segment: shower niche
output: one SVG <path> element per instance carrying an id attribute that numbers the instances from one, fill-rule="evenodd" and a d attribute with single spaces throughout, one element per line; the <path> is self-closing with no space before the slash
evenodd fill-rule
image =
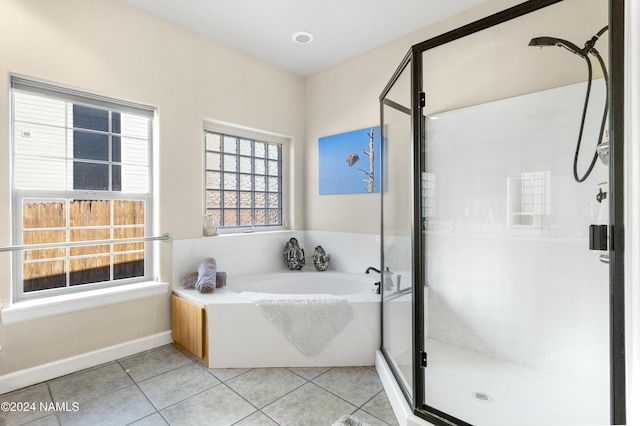
<path id="1" fill-rule="evenodd" d="M 402 275 L 403 291 L 387 288 L 382 295 L 382 353 L 389 370 L 413 414 L 434 424 L 519 425 L 624 424 L 624 358 L 618 348 L 624 340 L 623 313 L 622 246 L 613 240 L 606 255 L 589 249 L 589 227 L 594 224 L 612 226 L 621 221 L 621 182 L 615 175 L 621 171 L 621 119 L 612 119 L 621 107 L 622 71 L 614 66 L 621 52 L 609 48 L 621 34 L 615 11 L 623 6 L 623 1 L 593 0 L 528 1 L 411 47 L 380 96 L 382 140 L 382 269 Z M 566 46 L 548 43 L 540 49 L 541 37 L 552 33 L 560 40 L 595 40 L 596 54 L 567 52 Z M 595 160 L 606 134 L 610 136 L 609 164 Z M 607 187 L 607 203 L 598 194 L 601 187 Z"/>

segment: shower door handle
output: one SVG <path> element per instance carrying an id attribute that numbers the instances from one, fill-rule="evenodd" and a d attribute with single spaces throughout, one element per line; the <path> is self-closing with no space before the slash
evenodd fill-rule
<path id="1" fill-rule="evenodd" d="M 589 230 L 589 249 L 597 251 L 608 251 L 608 225 L 590 225 Z"/>

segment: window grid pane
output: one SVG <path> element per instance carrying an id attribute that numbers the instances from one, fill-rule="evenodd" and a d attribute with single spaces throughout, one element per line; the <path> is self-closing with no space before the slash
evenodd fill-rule
<path id="1" fill-rule="evenodd" d="M 51 99 L 47 97 L 21 91 L 13 91 L 14 104 L 13 137 L 16 188 L 31 190 L 91 190 L 133 192 L 146 192 L 148 176 L 149 154 L 150 118 L 77 104 L 70 101 Z"/>
<path id="2" fill-rule="evenodd" d="M 125 278 L 133 278 L 125 282 L 139 281 L 147 278 L 148 246 L 145 242 L 95 244 L 95 241 L 149 236 L 146 207 L 150 204 L 149 183 L 151 123 L 149 112 L 126 107 L 128 112 L 120 112 L 117 101 L 110 107 L 92 105 L 90 93 L 82 102 L 61 96 L 55 100 L 50 93 L 58 91 L 51 86 L 47 95 L 23 87 L 12 91 L 13 111 L 13 157 L 14 189 L 19 189 L 14 224 L 21 244 L 84 243 L 79 246 L 24 250 L 18 257 L 22 267 L 16 268 L 16 299 L 35 296 L 41 290 L 50 290 L 52 295 L 68 292 L 72 287 L 90 284 L 110 286 Z"/>
<path id="3" fill-rule="evenodd" d="M 214 214 L 223 228 L 262 226 L 282 226 L 282 149 L 281 144 L 236 137 L 229 135 L 205 131 L 205 213 Z"/>

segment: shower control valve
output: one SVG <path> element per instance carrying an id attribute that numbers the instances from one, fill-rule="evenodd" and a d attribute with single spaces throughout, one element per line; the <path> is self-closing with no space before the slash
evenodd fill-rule
<path id="1" fill-rule="evenodd" d="M 607 198 L 607 192 L 603 192 L 602 188 L 599 188 L 599 191 L 597 195 L 596 196 L 596 200 L 600 203 L 605 199 Z"/>

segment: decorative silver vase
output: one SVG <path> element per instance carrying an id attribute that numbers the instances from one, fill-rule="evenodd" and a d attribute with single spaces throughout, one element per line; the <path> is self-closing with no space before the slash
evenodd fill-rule
<path id="1" fill-rule="evenodd" d="M 305 264 L 305 259 L 304 250 L 300 247 L 296 238 L 291 238 L 286 244 L 284 253 L 284 257 L 287 267 L 291 270 L 299 270 L 303 268 Z"/>
<path id="2" fill-rule="evenodd" d="M 321 271 L 326 271 L 329 265 L 330 257 L 321 246 L 317 246 L 314 251 L 313 258 L 313 262 L 316 270 Z"/>

